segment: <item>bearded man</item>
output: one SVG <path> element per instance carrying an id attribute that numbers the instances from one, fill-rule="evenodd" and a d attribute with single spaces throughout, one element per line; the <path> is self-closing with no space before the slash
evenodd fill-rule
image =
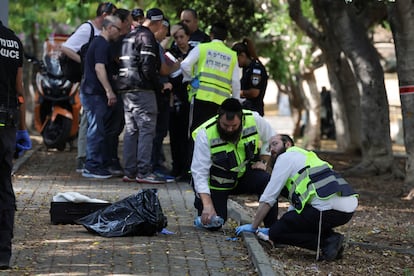
<path id="1" fill-rule="evenodd" d="M 192 183 L 195 193 L 195 200 L 194 205 L 198 212 L 194 225 L 199 228 L 205 228 L 211 230 L 218 230 L 227 219 L 227 201 L 229 195 L 242 194 L 255 194 L 259 197 L 263 192 L 270 178 L 266 164 L 270 157 L 268 150 L 268 141 L 275 133 L 269 123 L 256 112 L 242 109 L 240 102 L 233 98 L 228 98 L 219 106 L 218 114 L 201 125 L 191 134 L 195 142 L 191 167 Z M 271 226 L 277 219 L 277 204 L 269 212 L 264 220 L 265 225 Z M 219 222 L 215 221 L 217 217 L 221 218 Z"/>

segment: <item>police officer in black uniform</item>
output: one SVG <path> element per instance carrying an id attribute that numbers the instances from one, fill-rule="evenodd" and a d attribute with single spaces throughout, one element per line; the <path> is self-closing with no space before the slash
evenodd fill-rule
<path id="1" fill-rule="evenodd" d="M 243 103 L 243 108 L 258 112 L 262 116 L 264 116 L 264 103 L 263 101 L 265 93 L 267 87 L 268 75 L 265 68 L 258 58 L 255 51 L 252 41 L 245 37 L 242 42 L 239 42 L 233 45 L 232 49 L 237 52 L 238 62 L 240 68 L 242 68 L 241 89 L 240 97 L 246 99 Z"/>
<path id="2" fill-rule="evenodd" d="M 31 149 L 31 142 L 24 122 L 25 116 L 24 117 L 25 108 L 23 96 L 23 83 L 22 79 L 23 73 L 23 47 L 21 42 L 14 33 L 14 32 L 4 26 L 0 20 L 0 270 L 9 269 L 12 250 L 11 240 L 13 236 L 14 216 L 16 207 L 14 191 L 13 191 L 11 175 L 13 165 L 12 162 L 15 151 L 19 157 L 25 150 Z M 20 119 L 18 117 L 20 108 Z"/>

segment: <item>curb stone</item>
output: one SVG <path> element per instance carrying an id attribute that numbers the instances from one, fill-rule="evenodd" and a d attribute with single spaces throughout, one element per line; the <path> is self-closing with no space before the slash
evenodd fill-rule
<path id="1" fill-rule="evenodd" d="M 283 270 L 279 270 L 275 271 L 268 255 L 258 241 L 256 237 L 253 233 L 242 233 L 243 240 L 245 245 L 248 250 L 249 254 L 256 269 L 259 274 L 264 276 L 279 275 L 285 275 Z M 229 216 L 241 224 L 251 223 L 252 219 L 243 208 L 241 205 L 230 199 L 228 200 L 229 207 Z M 280 267 L 284 267 L 279 263 L 275 266 Z"/>

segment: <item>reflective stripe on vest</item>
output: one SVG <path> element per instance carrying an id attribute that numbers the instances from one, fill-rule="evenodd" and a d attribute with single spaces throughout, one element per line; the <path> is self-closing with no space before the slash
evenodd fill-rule
<path id="1" fill-rule="evenodd" d="M 191 134 L 195 138 L 200 129 L 205 129 L 207 136 L 209 142 L 212 162 L 212 166 L 210 169 L 210 174 L 209 185 L 210 189 L 219 190 L 229 190 L 234 189 L 237 185 L 237 179 L 241 177 L 245 173 L 247 165 L 251 162 L 253 158 L 259 151 L 260 138 L 257 129 L 254 117 L 251 111 L 243 110 L 243 128 L 240 139 L 237 144 L 230 143 L 225 141 L 220 138 L 217 128 L 217 115 L 204 123 Z"/>
<path id="2" fill-rule="evenodd" d="M 214 41 L 207 43 L 199 44 L 200 54 L 197 71 L 197 75 L 199 79 L 199 86 L 196 91 L 196 99 L 215 103 L 220 105 L 225 99 L 231 97 L 232 91 L 232 77 L 234 68 L 237 63 L 237 56 L 235 52 L 229 48 L 221 41 Z"/>
<path id="3" fill-rule="evenodd" d="M 307 203 L 315 196 L 321 199 L 327 199 L 336 194 L 342 196 L 357 195 L 346 180 L 332 170 L 332 166 L 328 163 L 318 158 L 314 152 L 304 150 L 297 147 L 292 147 L 286 150 L 289 151 L 295 151 L 300 152 L 306 155 L 305 167 L 292 177 L 287 180 L 286 184 L 289 194 L 288 198 L 298 213 L 301 213 L 306 203 Z"/>

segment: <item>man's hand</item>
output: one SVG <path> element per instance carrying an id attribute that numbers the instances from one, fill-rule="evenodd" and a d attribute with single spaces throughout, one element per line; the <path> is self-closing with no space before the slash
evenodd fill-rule
<path id="1" fill-rule="evenodd" d="M 258 228 L 254 228 L 253 229 L 252 224 L 244 224 L 246 225 L 242 225 L 237 227 L 236 228 L 235 232 L 237 236 L 241 234 L 243 232 L 248 232 L 255 233 L 257 229 Z"/>
<path id="2" fill-rule="evenodd" d="M 16 135 L 16 152 L 18 156 L 19 157 L 23 155 L 24 151 L 28 150 L 32 148 L 32 144 L 27 130 L 17 130 Z"/>
<path id="3" fill-rule="evenodd" d="M 206 225 L 210 223 L 212 217 L 217 215 L 215 210 L 213 206 L 214 205 L 207 205 L 209 206 L 204 206 L 201 216 L 201 220 L 204 225 Z"/>
<path id="4" fill-rule="evenodd" d="M 170 82 L 166 82 L 168 83 L 164 83 L 163 86 L 162 93 L 163 93 L 167 90 L 172 90 L 173 86 Z"/>
<path id="5" fill-rule="evenodd" d="M 107 93 L 106 91 L 106 95 L 108 99 L 108 106 L 112 106 L 116 104 L 117 100 L 117 98 L 116 94 L 112 91 L 108 91 Z"/>
<path id="6" fill-rule="evenodd" d="M 258 161 L 254 163 L 251 166 L 252 169 L 257 169 L 266 171 L 267 167 L 267 165 L 261 161 Z"/>

